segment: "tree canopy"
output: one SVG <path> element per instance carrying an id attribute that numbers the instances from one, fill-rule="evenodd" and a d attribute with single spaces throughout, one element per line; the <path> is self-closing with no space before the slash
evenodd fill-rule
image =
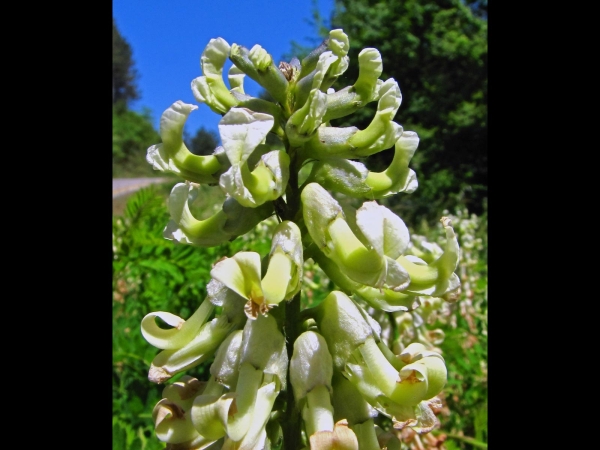
<path id="1" fill-rule="evenodd" d="M 441 207 L 452 207 L 459 202 L 467 206 L 471 212 L 481 214 L 487 198 L 487 1 L 441 0 L 336 0 L 336 9 L 331 19 L 331 28 L 342 28 L 351 37 L 349 57 L 355 61 L 360 50 L 366 47 L 374 47 L 380 51 L 384 64 L 381 79 L 394 78 L 401 88 L 403 99 L 395 120 L 407 130 L 416 131 L 421 139 L 410 166 L 425 180 L 413 194 L 401 196 L 395 208 L 433 219 Z M 362 128 L 367 126 L 373 116 L 376 106 L 374 101 L 357 122 L 355 113 L 352 125 Z M 358 78 L 358 66 L 351 63 L 349 69 L 339 81 L 339 85 L 345 85 Z M 393 151 L 383 152 L 378 163 L 383 165 L 390 162 Z M 341 118 L 335 125 L 346 126 Z"/>
<path id="2" fill-rule="evenodd" d="M 204 127 L 200 127 L 196 133 L 192 138 L 184 137 L 186 145 L 191 153 L 197 155 L 212 155 L 219 143 L 219 136 L 217 132 L 213 130 L 209 130 Z"/>
<path id="3" fill-rule="evenodd" d="M 130 102 L 140 98 L 140 93 L 137 85 L 138 73 L 134 66 L 134 61 L 132 55 L 132 50 L 129 44 L 120 33 L 118 29 L 114 17 L 113 20 L 113 40 L 112 63 L 112 77 L 113 99 L 113 105 L 118 104 L 122 104 L 125 108 L 128 107 Z"/>

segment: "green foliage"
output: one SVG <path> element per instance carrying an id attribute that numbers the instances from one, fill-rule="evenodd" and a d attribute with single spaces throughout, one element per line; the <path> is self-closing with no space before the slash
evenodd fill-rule
<path id="1" fill-rule="evenodd" d="M 141 114 L 123 108 L 118 105 L 113 107 L 112 126 L 113 140 L 113 177 L 150 176 L 156 176 L 156 171 L 146 162 L 145 157 L 148 147 L 160 141 L 160 136 L 157 131 L 153 128 L 150 112 L 146 110 Z"/>
<path id="2" fill-rule="evenodd" d="M 113 105 L 121 104 L 127 107 L 131 101 L 138 99 L 140 97 L 140 93 L 136 84 L 138 76 L 132 56 L 132 50 L 128 42 L 122 36 L 119 31 L 113 17 L 113 39 L 112 62 L 112 75 Z"/>
<path id="3" fill-rule="evenodd" d="M 404 97 L 399 117 L 395 119 L 407 130 L 416 131 L 420 138 L 419 149 L 410 163 L 420 180 L 420 187 L 409 196 L 395 196 L 388 205 L 400 214 L 404 220 L 413 221 L 425 217 L 431 221 L 438 220 L 439 205 L 453 208 L 463 204 L 476 214 L 482 214 L 484 200 L 487 196 L 487 1 L 465 2 L 461 0 L 418 0 L 398 1 L 337 0 L 331 28 L 341 28 L 352 37 L 349 55 L 352 61 L 356 61 L 358 52 L 367 46 L 379 49 L 384 62 L 382 80 L 393 77 L 399 84 Z M 352 116 L 352 124 L 339 120 L 336 126 L 356 126 L 362 129 L 372 120 L 376 105 L 372 103 Z M 334 87 L 339 88 L 354 82 L 358 75 L 358 66 L 351 63 L 347 71 Z M 375 156 L 370 164 L 381 167 L 389 165 L 394 151 L 387 151 Z"/>
<path id="4" fill-rule="evenodd" d="M 163 387 L 148 382 L 147 375 L 150 365 L 157 352 L 155 348 L 148 345 L 141 335 L 140 324 L 144 315 L 150 311 L 169 311 L 186 319 L 196 310 L 206 295 L 205 285 L 210 278 L 211 265 L 223 256 L 231 256 L 242 248 L 257 251 L 266 254 L 270 248 L 270 235 L 269 222 L 262 224 L 254 231 L 227 244 L 210 248 L 199 248 L 186 245 L 177 245 L 163 238 L 162 231 L 169 219 L 166 201 L 167 193 L 159 187 L 151 186 L 135 193 L 129 199 L 123 216 L 113 217 L 113 367 L 112 375 L 113 419 L 113 448 L 123 450 L 164 448 L 161 442 L 155 439 L 151 413 L 156 403 L 160 400 Z M 198 209 L 207 209 L 215 198 L 210 195 L 211 190 L 207 188 L 203 195 L 198 196 L 202 203 L 193 206 Z M 212 360 L 194 369 L 196 376 L 201 379 L 206 373 Z M 177 376 L 168 382 L 177 381 Z"/>

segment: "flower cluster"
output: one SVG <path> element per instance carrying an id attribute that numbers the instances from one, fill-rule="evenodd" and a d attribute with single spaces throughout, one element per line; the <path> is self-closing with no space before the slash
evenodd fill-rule
<path id="1" fill-rule="evenodd" d="M 393 435 L 375 425 L 378 413 L 390 418 L 396 430 L 407 428 L 425 434 L 438 423 L 435 413 L 448 374 L 443 358 L 424 337 L 389 347 L 373 312 L 406 312 L 412 324 L 417 316 L 409 314 L 421 305 L 453 300 L 461 282 L 455 272 L 459 258 L 459 245 L 449 218 L 441 218 L 446 237 L 445 246 L 418 252 L 403 220 L 377 201 L 397 193 L 411 193 L 419 186 L 415 172 L 408 167 L 420 139 L 393 120 L 403 98 L 395 79 L 381 80 L 382 60 L 378 50 L 366 47 L 358 55 L 359 74 L 353 85 L 336 91 L 331 87 L 349 66 L 349 38 L 341 29 L 336 29 L 304 59 L 278 63 L 259 44 L 249 49 L 220 38 L 210 40 L 201 57 L 202 75 L 191 82 L 194 98 L 222 116 L 218 127 L 222 144 L 210 155 L 193 155 L 183 141 L 183 125 L 197 106 L 177 101 L 163 113 L 160 123 L 161 143 L 148 148 L 147 160 L 155 169 L 179 175 L 183 181 L 174 186 L 168 201 L 170 217 L 163 236 L 177 243 L 212 247 L 241 236 L 272 217 L 277 218 L 268 255 L 246 250 L 224 257 L 212 266 L 206 297 L 187 320 L 165 311 L 148 313 L 141 323 L 142 336 L 159 350 L 149 369 L 149 381 L 167 384 L 153 412 L 156 434 L 171 449 L 260 449 L 282 444 L 284 449 L 381 448 L 392 445 Z M 318 265 L 335 286 L 320 304 L 300 310 L 305 261 Z M 189 209 L 202 183 L 225 192 L 223 206 L 208 218 L 198 219 Z M 367 128 L 333 126 L 332 121 L 349 115 L 371 102 L 377 102 L 377 110 Z M 391 164 L 382 172 L 369 171 L 362 160 L 388 148 L 394 152 Z M 253 97 L 243 91 L 246 75 L 259 84 L 273 100 Z M 210 362 L 210 379 L 201 381 L 187 374 L 170 380 L 206 361 Z M 363 203 L 356 209 L 342 207 L 339 200 L 347 196 Z M 226 61 L 231 61 L 225 84 L 224 73 Z"/>

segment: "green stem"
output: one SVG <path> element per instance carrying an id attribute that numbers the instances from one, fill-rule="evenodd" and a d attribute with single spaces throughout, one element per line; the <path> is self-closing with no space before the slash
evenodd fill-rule
<path id="1" fill-rule="evenodd" d="M 390 324 L 391 330 L 391 337 L 390 341 L 387 346 L 390 346 L 394 342 L 400 337 L 400 335 L 395 318 L 395 314 L 391 312 L 387 312 L 386 314 L 388 318 Z"/>
<path id="2" fill-rule="evenodd" d="M 282 425 L 284 438 L 283 440 L 284 450 L 298 450 L 302 447 L 301 442 L 301 426 L 300 413 L 297 407 L 290 381 L 289 365 L 288 367 L 287 386 L 286 394 L 287 402 L 284 420 Z M 288 355 L 290 361 L 293 353 L 293 346 L 301 331 L 300 311 L 301 297 L 301 293 L 298 293 L 289 303 L 285 304 L 285 325 L 286 347 Z"/>

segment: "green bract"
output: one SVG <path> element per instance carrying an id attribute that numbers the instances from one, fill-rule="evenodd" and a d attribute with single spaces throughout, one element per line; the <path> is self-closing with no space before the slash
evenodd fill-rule
<path id="1" fill-rule="evenodd" d="M 339 28 L 304 58 L 276 64 L 272 55 L 258 43 L 250 48 L 218 38 L 211 39 L 199 58 L 202 74 L 191 82 L 194 98 L 222 116 L 218 126 L 221 143 L 210 156 L 192 155 L 183 141 L 183 128 L 190 113 L 199 107 L 178 100 L 163 112 L 160 124 L 161 143 L 149 147 L 146 158 L 154 169 L 175 174 L 183 179 L 173 187 L 167 203 L 170 216 L 163 236 L 177 244 L 211 247 L 229 243 L 260 225 L 267 228 L 272 241 L 268 253 L 247 249 L 215 258 L 206 286 L 207 296 L 187 321 L 164 310 L 146 314 L 140 328 L 145 339 L 160 350 L 149 369 L 150 382 L 165 383 L 174 375 L 211 361 L 205 382 L 187 375 L 167 386 L 153 413 L 156 436 L 174 449 L 329 449 L 338 448 L 376 450 L 383 444 L 399 449 L 399 437 L 376 426 L 379 413 L 389 417 L 397 430 L 407 426 L 425 434 L 439 423 L 435 415 L 447 377 L 444 359 L 435 347 L 444 335 L 424 328 L 426 319 L 447 300 L 455 300 L 461 283 L 455 272 L 459 258 L 458 240 L 448 217 L 441 220 L 447 238 L 441 247 L 411 233 L 401 217 L 379 201 L 397 193 L 411 194 L 418 186 L 416 174 L 409 166 L 420 138 L 394 121 L 402 101 L 399 84 L 393 77 L 382 81 L 383 63 L 379 50 L 367 47 L 358 53 L 359 77 L 349 86 L 336 86 L 351 63 L 349 37 Z M 202 184 L 225 195 L 222 206 L 202 220 L 194 216 L 191 207 Z M 322 268 L 330 289 L 322 303 L 309 309 L 301 304 L 305 287 L 316 287 L 306 266 Z M 350 115 L 371 102 L 376 102 L 377 109 L 367 128 L 335 127 L 330 121 Z M 363 159 L 386 150 L 393 151 L 393 160 L 382 172 L 369 171 Z M 375 316 L 383 311 L 390 316 L 401 336 L 387 338 Z M 260 85 L 272 100 L 252 97 L 243 90 L 246 75 Z M 355 198 L 363 203 L 357 207 L 341 200 Z"/>

